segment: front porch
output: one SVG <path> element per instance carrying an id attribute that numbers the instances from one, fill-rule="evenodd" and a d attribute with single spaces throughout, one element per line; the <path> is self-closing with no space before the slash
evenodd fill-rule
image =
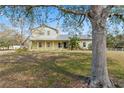
<path id="1" fill-rule="evenodd" d="M 32 49 L 36 49 L 45 50 L 49 50 L 62 49 L 67 49 L 68 47 L 68 41 L 56 41 L 58 40 L 54 41 L 52 41 L 48 40 L 50 41 L 46 40 L 36 40 L 34 41 L 30 41 L 30 43 L 29 48 Z"/>

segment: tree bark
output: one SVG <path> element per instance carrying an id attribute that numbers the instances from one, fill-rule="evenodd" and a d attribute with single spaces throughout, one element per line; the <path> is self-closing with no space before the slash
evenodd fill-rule
<path id="1" fill-rule="evenodd" d="M 106 55 L 106 27 L 105 29 L 106 25 L 106 20 L 108 16 L 108 12 L 109 13 L 106 7 L 107 6 L 92 6 L 90 14 L 89 13 L 91 23 L 92 25 L 92 44 L 93 42 L 92 54 L 93 58 L 92 59 L 92 75 L 90 83 L 90 87 L 113 87 L 111 82 L 110 81 L 108 74 L 107 66 Z"/>

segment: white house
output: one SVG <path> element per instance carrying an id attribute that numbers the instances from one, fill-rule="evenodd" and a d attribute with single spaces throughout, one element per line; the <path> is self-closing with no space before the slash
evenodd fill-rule
<path id="1" fill-rule="evenodd" d="M 29 44 L 30 49 L 51 49 L 49 50 L 54 49 L 64 49 L 68 48 L 69 39 L 69 35 L 66 35 L 60 34 L 60 31 L 56 29 L 46 25 L 42 25 L 42 26 L 32 29 L 32 35 L 29 40 L 30 44 L 30 46 Z M 89 44 L 93 43 L 92 42 L 92 38 L 87 36 L 82 35 L 81 37 L 80 35 L 80 44 L 79 42 L 80 48 L 84 49 L 88 49 Z"/>

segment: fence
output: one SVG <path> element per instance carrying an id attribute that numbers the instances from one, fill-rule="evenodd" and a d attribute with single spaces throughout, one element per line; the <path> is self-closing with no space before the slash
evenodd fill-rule
<path id="1" fill-rule="evenodd" d="M 124 48 L 107 48 L 108 51 L 124 51 Z"/>
<path id="2" fill-rule="evenodd" d="M 10 50 L 6 51 L 0 51 L 0 55 L 3 55 L 15 52 L 16 51 Z"/>

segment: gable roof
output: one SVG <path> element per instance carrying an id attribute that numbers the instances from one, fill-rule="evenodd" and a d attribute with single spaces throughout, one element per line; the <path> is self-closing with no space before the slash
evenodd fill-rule
<path id="1" fill-rule="evenodd" d="M 42 25 L 32 29 L 31 31 L 36 30 L 34 29 L 43 28 L 41 27 L 45 28 L 45 27 L 53 30 L 57 32 L 58 33 L 60 31 L 56 29 L 45 24 L 42 24 Z"/>
<path id="2" fill-rule="evenodd" d="M 58 31 L 58 30 L 45 24 L 41 25 L 44 27 L 46 27 L 52 29 L 56 31 Z"/>
<path id="3" fill-rule="evenodd" d="M 32 36 L 28 39 L 33 40 L 69 40 L 69 37 L 71 36 L 67 35 L 59 35 L 55 37 L 45 37 L 45 38 L 41 36 Z M 56 29 L 45 24 L 44 24 L 39 27 L 33 29 L 36 30 L 38 28 L 43 27 L 46 28 L 44 27 L 49 28 L 58 32 L 60 31 Z M 92 38 L 88 36 L 84 35 L 78 37 L 81 39 L 90 40 L 92 39 Z"/>

